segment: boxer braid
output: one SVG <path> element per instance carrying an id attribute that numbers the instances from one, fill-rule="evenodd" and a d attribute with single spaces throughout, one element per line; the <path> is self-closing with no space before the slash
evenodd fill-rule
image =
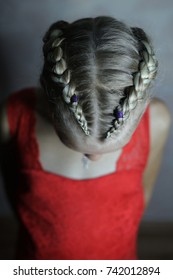
<path id="1" fill-rule="evenodd" d="M 157 71 L 158 63 L 156 59 L 152 48 L 149 44 L 149 43 L 145 41 L 140 41 L 143 45 L 143 51 L 141 52 L 142 56 L 142 60 L 139 64 L 139 71 L 133 75 L 133 85 L 130 89 L 127 96 L 126 97 L 121 99 L 119 103 L 120 103 L 115 109 L 114 114 L 115 118 L 113 121 L 113 125 L 106 134 L 106 138 L 108 138 L 112 136 L 112 134 L 116 133 L 119 127 L 123 125 L 125 120 L 126 121 L 129 117 L 131 109 L 132 110 L 134 110 L 137 105 L 139 101 L 144 99 L 145 92 L 148 87 L 153 79 L 155 78 Z"/>
<path id="2" fill-rule="evenodd" d="M 43 47 L 43 50 L 47 66 L 51 74 L 51 80 L 56 83 L 60 83 L 63 86 L 62 93 L 63 100 L 67 103 L 70 109 L 73 113 L 76 119 L 87 136 L 88 135 L 90 134 L 88 128 L 87 122 L 82 109 L 78 102 L 79 98 L 77 94 L 75 86 L 71 80 L 71 75 L 66 62 L 63 55 L 63 52 L 61 44 L 65 39 L 63 36 L 63 31 L 59 29 L 54 29 L 56 30 L 50 31 L 50 34 L 46 34 L 47 38 L 44 38 L 45 43 Z"/>

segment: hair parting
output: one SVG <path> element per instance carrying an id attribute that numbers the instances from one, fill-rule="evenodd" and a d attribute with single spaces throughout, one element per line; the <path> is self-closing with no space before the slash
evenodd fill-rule
<path id="1" fill-rule="evenodd" d="M 66 22 L 62 21 L 57 22 L 51 26 L 44 37 L 44 44 L 43 48 L 44 58 L 44 65 L 40 80 L 43 87 L 55 107 L 57 119 L 62 119 L 58 123 L 59 131 L 67 131 L 74 134 L 76 133 L 87 136 L 92 136 L 102 141 L 117 134 L 126 121 L 127 122 L 131 111 L 135 109 L 138 103 L 149 98 L 147 90 L 157 73 L 158 63 L 151 43 L 145 32 L 139 28 L 129 27 L 125 24 L 111 17 L 98 17 L 78 20 L 70 24 Z"/>

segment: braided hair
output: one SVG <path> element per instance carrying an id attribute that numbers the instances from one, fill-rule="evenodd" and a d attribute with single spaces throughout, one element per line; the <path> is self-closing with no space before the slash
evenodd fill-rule
<path id="1" fill-rule="evenodd" d="M 91 135 L 102 141 L 119 133 L 120 129 L 128 120 L 131 111 L 135 109 L 139 101 L 144 101 L 150 97 L 146 90 L 156 76 L 158 64 L 154 54 L 153 48 L 149 39 L 143 30 L 139 28 L 131 28 L 116 19 L 109 17 L 98 17 L 93 19 L 91 18 L 82 19 L 70 24 L 64 21 L 57 22 L 50 27 L 43 39 L 44 67 L 40 79 L 43 87 L 49 99 L 55 106 L 56 115 L 59 120 L 59 126 L 65 126 L 68 131 L 77 125 L 81 129 L 86 137 Z"/>

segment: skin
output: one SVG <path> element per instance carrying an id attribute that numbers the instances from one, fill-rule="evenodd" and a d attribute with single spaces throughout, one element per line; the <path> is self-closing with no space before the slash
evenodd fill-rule
<path id="1" fill-rule="evenodd" d="M 169 133 L 171 124 L 171 116 L 169 111 L 167 107 L 164 102 L 156 98 L 153 98 L 150 103 L 150 151 L 148 160 L 143 176 L 143 181 L 145 200 L 146 206 L 147 206 L 151 198 L 153 190 L 160 167 L 164 152 L 165 147 Z M 91 140 L 84 143 L 77 143 L 77 147 L 68 147 L 82 154 L 86 154 L 88 158 L 92 161 L 98 161 L 104 158 L 104 154 L 115 152 L 115 148 L 118 151 L 122 147 L 129 141 L 136 127 L 134 124 L 134 119 L 128 120 L 128 126 L 130 122 L 132 130 L 128 137 L 123 137 L 123 139 L 119 137 L 119 141 L 115 141 L 115 139 L 110 139 L 104 145 L 94 142 L 92 138 L 87 138 Z M 0 106 L 0 148 L 10 140 L 10 136 L 6 110 L 6 102 L 3 102 Z M 47 106 L 44 106 L 44 100 L 40 98 L 38 103 L 39 105 L 37 109 L 41 120 L 43 125 L 41 128 L 41 132 L 45 128 L 45 133 L 49 133 L 50 122 L 52 122 L 52 117 L 50 112 Z M 144 105 L 140 104 L 135 112 L 136 116 L 140 118 L 141 114 L 145 109 Z M 133 111 L 132 118 L 135 117 Z M 124 134 L 128 131 L 124 129 Z M 56 136 L 55 138 L 55 144 L 56 142 Z M 47 154 L 45 158 L 47 159 Z"/>

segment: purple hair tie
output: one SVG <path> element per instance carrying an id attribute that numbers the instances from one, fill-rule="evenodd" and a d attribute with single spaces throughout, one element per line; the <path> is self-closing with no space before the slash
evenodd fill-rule
<path id="1" fill-rule="evenodd" d="M 78 96 L 74 94 L 71 98 L 71 103 L 77 103 L 78 101 Z"/>
<path id="2" fill-rule="evenodd" d="M 117 114 L 118 119 L 121 118 L 123 118 L 123 111 L 118 111 Z"/>

